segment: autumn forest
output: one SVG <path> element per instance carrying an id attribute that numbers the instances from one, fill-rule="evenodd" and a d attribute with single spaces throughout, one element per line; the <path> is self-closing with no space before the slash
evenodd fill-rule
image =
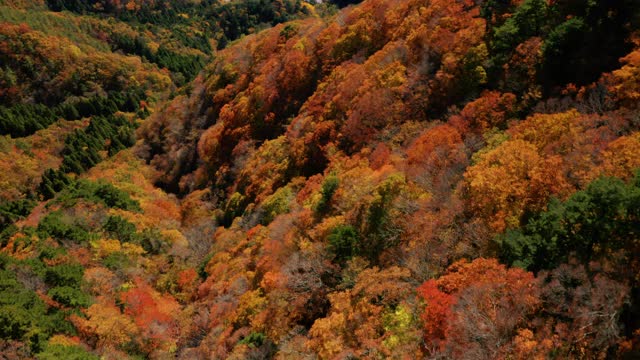
<path id="1" fill-rule="evenodd" d="M 0 359 L 190 359 L 640 359 L 640 3 L 636 0 L 161 0 L 0 0 Z"/>

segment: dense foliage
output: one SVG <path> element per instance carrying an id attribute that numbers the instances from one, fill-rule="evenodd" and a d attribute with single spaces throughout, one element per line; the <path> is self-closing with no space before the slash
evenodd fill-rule
<path id="1" fill-rule="evenodd" d="M 369 0 L 338 10 L 330 5 L 291 1 L 137 1 L 0 0 L 0 165 L 0 273 L 0 353 L 7 358 L 131 359 L 342 359 L 415 358 L 456 359 L 637 358 L 640 353 L 640 10 L 637 1 Z"/>

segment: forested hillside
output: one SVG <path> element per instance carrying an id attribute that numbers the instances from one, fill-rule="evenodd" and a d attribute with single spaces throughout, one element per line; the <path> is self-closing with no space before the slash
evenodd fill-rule
<path id="1" fill-rule="evenodd" d="M 374 0 L 320 4 L 297 1 L 0 1 L 0 243 L 0 357 L 50 359 L 396 359 L 631 359 L 640 357 L 640 7 L 635 0 L 485 0 Z"/>

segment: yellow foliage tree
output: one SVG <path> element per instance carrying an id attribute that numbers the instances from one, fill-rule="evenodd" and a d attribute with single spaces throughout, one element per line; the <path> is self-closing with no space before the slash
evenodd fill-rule
<path id="1" fill-rule="evenodd" d="M 545 158 L 539 154 L 535 145 L 527 141 L 518 139 L 506 141 L 496 148 L 481 155 L 477 163 L 469 168 L 465 174 L 470 198 L 469 205 L 477 215 L 485 220 L 492 229 L 499 232 L 504 230 L 508 227 L 518 226 L 522 215 L 528 210 L 541 210 L 546 203 L 551 194 L 562 194 L 568 187 L 565 180 L 557 170 L 561 163 L 561 159 L 556 156 Z"/>
<path id="2" fill-rule="evenodd" d="M 605 151 L 603 151 L 603 170 L 606 175 L 627 179 L 633 176 L 635 171 L 640 169 L 640 132 L 636 132 L 628 136 L 623 136 L 610 143 Z"/>
<path id="3" fill-rule="evenodd" d="M 404 352 L 405 356 L 410 351 L 412 357 L 419 356 L 417 338 L 407 330 L 406 318 L 406 306 L 401 303 L 410 292 L 411 287 L 407 280 L 411 273 L 407 269 L 392 267 L 382 270 L 375 267 L 359 273 L 354 288 L 329 295 L 331 306 L 330 314 L 324 318 L 316 320 L 309 333 L 308 346 L 323 359 L 341 358 L 347 356 L 366 356 L 363 349 L 367 349 L 368 356 L 387 357 L 400 354 L 393 354 L 394 349 Z M 397 311 L 386 311 L 395 307 Z"/>
<path id="4" fill-rule="evenodd" d="M 115 348 L 119 348 L 132 342 L 136 342 L 138 338 L 138 329 L 134 322 L 128 317 L 122 314 L 114 303 L 104 298 L 99 298 L 98 302 L 90 306 L 85 312 L 87 319 L 72 315 L 71 320 L 81 333 L 89 337 L 96 337 L 98 340 L 97 346 L 104 349 Z"/>

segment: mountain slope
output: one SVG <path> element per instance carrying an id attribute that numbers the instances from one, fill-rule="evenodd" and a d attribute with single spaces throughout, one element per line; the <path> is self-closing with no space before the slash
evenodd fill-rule
<path id="1" fill-rule="evenodd" d="M 289 23 L 249 37 L 222 52 L 194 84 L 192 94 L 178 98 L 144 124 L 139 133 L 144 140 L 137 152 L 162 172 L 157 184 L 184 197 L 198 188 L 210 192 L 219 225 L 196 305 L 210 315 L 204 340 L 188 356 L 240 357 L 257 356 L 383 357 L 410 353 L 414 356 L 490 358 L 547 355 L 590 357 L 636 349 L 633 332 L 637 307 L 637 259 L 635 179 L 638 149 L 635 95 L 638 9 L 632 2 L 593 3 L 583 6 L 529 0 L 501 6 L 497 3 L 380 1 L 345 9 L 328 23 L 313 19 Z M 592 201 L 616 213 L 595 225 L 605 233 L 594 240 L 577 232 L 600 217 L 583 205 Z M 605 30 L 620 37 L 597 50 L 591 42 L 574 43 L 575 36 L 596 37 Z M 534 273 L 499 265 L 491 256 Z M 624 245 L 607 229 L 623 230 Z M 594 313 L 607 314 L 609 322 L 597 320 Z M 580 300 L 571 300 L 578 293 L 590 293 Z"/>
<path id="2" fill-rule="evenodd" d="M 633 1 L 460 1 L 368 0 L 327 17 L 301 18 L 261 30 L 260 13 L 238 22 L 236 28 L 223 25 L 226 14 L 255 8 L 255 2 L 220 4 L 212 2 L 109 2 L 48 1 L 58 14 L 36 4 L 42 18 L 62 18 L 76 38 L 53 34 L 35 25 L 4 27 L 0 47 L 60 41 L 61 51 L 38 45 L 34 51 L 4 52 L 12 70 L 34 62 L 52 67 L 9 93 L 11 110 L 30 115 L 12 102 L 34 106 L 50 96 L 55 107 L 92 101 L 92 91 L 60 95 L 37 86 L 39 80 L 53 84 L 60 68 L 64 76 L 107 58 L 107 64 L 78 74 L 98 94 L 108 86 L 141 87 L 146 97 L 92 107 L 105 110 L 74 122 L 63 122 L 23 139 L 6 138 L 2 160 L 9 166 L 11 150 L 32 174 L 17 182 L 0 183 L 11 201 L 0 206 L 4 229 L 0 235 L 0 347 L 12 357 L 67 358 L 308 358 L 634 358 L 640 351 L 639 329 L 640 138 L 638 96 L 640 73 L 640 7 Z M 176 54 L 209 55 L 179 35 L 181 26 L 199 30 L 214 49 L 237 28 L 247 35 L 215 53 L 194 79 L 143 54 L 165 46 Z M 105 39 L 73 30 L 87 23 L 105 30 Z M 207 24 L 204 13 L 222 7 L 220 25 Z M 296 13 L 309 4 L 270 2 Z M 39 145 L 67 133 L 45 155 Z M 140 30 L 155 26 L 164 29 L 157 35 Z M 24 8 L 25 3 L 12 1 L 2 5 Z"/>

